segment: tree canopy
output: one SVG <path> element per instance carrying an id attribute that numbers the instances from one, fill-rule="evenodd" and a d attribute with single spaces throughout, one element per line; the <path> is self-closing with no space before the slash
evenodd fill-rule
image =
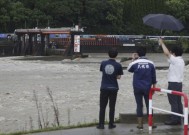
<path id="1" fill-rule="evenodd" d="M 12 32 L 16 29 L 21 28 L 34 28 L 36 27 L 41 28 L 52 27 L 50 28 L 69 27 L 78 24 L 82 27 L 86 27 L 85 32 L 92 34 L 152 34 L 156 35 L 159 34 L 159 31 L 144 25 L 141 18 L 150 13 L 163 13 L 172 15 L 181 20 L 185 27 L 185 29 L 178 34 L 188 35 L 189 31 L 189 0 L 0 0 L 0 4 L 1 8 L 0 13 L 0 32 L 3 33 L 8 32 Z M 176 34 L 171 32 L 167 34 Z"/>

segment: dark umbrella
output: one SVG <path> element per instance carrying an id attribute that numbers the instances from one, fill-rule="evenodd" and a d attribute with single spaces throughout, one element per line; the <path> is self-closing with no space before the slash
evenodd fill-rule
<path id="1" fill-rule="evenodd" d="M 182 23 L 177 19 L 174 17 L 170 15 L 162 14 L 149 14 L 143 17 L 143 23 L 154 28 L 162 30 L 166 30 L 179 31 L 183 29 L 184 27 Z"/>

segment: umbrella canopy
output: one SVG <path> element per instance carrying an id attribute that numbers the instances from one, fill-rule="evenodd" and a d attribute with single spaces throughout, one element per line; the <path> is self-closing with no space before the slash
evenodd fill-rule
<path id="1" fill-rule="evenodd" d="M 166 30 L 179 31 L 183 29 L 184 27 L 182 23 L 177 19 L 174 17 L 170 15 L 162 14 L 149 14 L 143 17 L 143 23 L 154 28 L 162 30 Z"/>

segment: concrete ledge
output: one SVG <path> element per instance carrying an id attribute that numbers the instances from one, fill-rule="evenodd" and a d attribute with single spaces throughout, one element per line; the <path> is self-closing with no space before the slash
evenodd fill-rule
<path id="1" fill-rule="evenodd" d="M 125 114 L 121 113 L 119 114 L 120 122 L 120 123 L 135 124 L 137 122 L 137 118 L 136 114 Z M 168 119 L 170 115 L 171 114 L 153 114 L 153 121 L 156 123 L 164 123 L 164 121 Z M 148 123 L 148 119 L 146 115 L 144 117 L 144 123 Z"/>

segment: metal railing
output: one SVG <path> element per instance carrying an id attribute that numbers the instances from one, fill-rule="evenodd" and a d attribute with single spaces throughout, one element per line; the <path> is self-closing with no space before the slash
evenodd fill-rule
<path id="1" fill-rule="evenodd" d="M 184 135 L 188 135 L 188 98 L 186 94 L 185 93 L 172 90 L 168 90 L 159 88 L 152 88 L 150 89 L 149 98 L 149 114 L 148 119 L 149 129 L 149 133 L 152 133 L 152 129 L 153 121 L 152 111 L 153 109 L 156 110 L 162 111 L 168 113 L 179 116 L 184 117 Z M 155 91 L 162 92 L 175 95 L 182 96 L 184 99 L 184 113 L 182 114 L 177 113 L 165 110 L 155 107 L 152 106 L 152 98 L 153 94 Z"/>

